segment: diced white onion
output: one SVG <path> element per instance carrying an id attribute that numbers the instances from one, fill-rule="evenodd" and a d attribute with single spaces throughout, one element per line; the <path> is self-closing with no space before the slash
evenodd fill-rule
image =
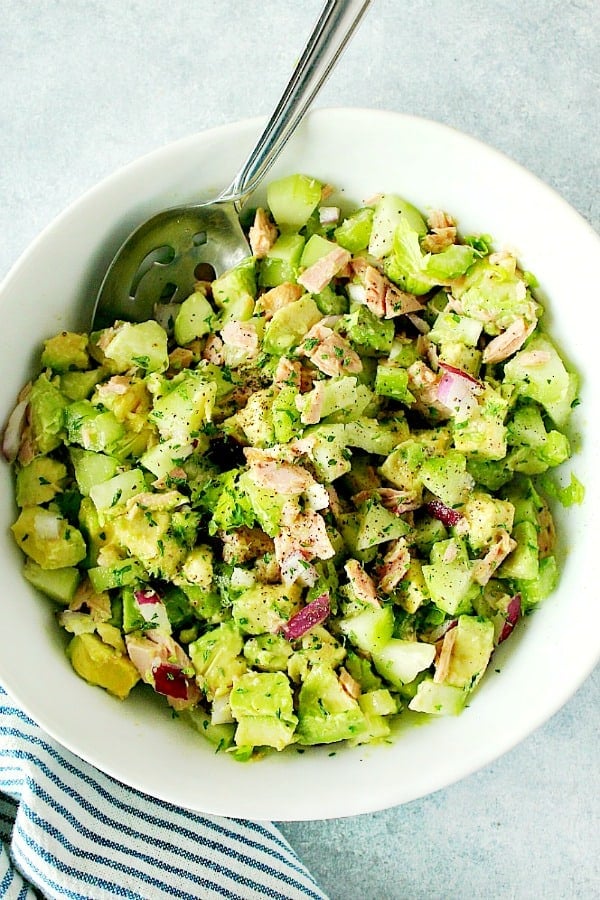
<path id="1" fill-rule="evenodd" d="M 347 285 L 347 292 L 349 297 L 354 303 L 365 304 L 366 300 L 366 288 L 362 284 L 355 282 Z"/>
<path id="2" fill-rule="evenodd" d="M 230 694 L 215 697 L 212 704 L 211 717 L 211 725 L 229 724 L 234 722 L 230 705 Z"/>
<path id="3" fill-rule="evenodd" d="M 43 540 L 52 540 L 59 537 L 60 523 L 59 517 L 54 515 L 48 511 L 44 510 L 36 515 L 34 528 L 37 536 Z"/>
<path id="4" fill-rule="evenodd" d="M 319 216 L 320 224 L 324 225 L 327 224 L 334 224 L 339 220 L 340 214 L 340 209 L 336 207 L 323 206 L 319 208 Z"/>
<path id="5" fill-rule="evenodd" d="M 28 402 L 26 399 L 16 404 L 9 417 L 6 428 L 4 432 L 2 446 L 2 451 L 8 462 L 13 462 L 17 457 L 19 450 L 21 437 L 25 423 L 25 419 Z"/>

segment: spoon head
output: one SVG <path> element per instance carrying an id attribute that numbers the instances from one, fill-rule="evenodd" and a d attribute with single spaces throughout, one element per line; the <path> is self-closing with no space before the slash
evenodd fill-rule
<path id="1" fill-rule="evenodd" d="M 92 330 L 106 327 L 118 320 L 141 322 L 155 317 L 155 305 L 180 303 L 193 292 L 195 282 L 206 278 L 207 267 L 215 272 L 210 277 L 218 276 L 250 255 L 251 251 L 239 222 L 234 202 L 219 202 L 211 204 L 169 209 L 157 214 L 136 229 L 123 243 L 106 273 L 97 298 L 92 320 Z"/>

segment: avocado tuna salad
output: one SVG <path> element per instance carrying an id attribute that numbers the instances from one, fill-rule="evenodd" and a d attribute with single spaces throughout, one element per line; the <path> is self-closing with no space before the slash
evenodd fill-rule
<path id="1" fill-rule="evenodd" d="M 301 174 L 270 183 L 264 206 L 242 213 L 252 255 L 218 278 L 200 282 L 182 303 L 160 303 L 151 322 L 121 322 L 89 334 L 64 331 L 44 341 L 39 375 L 22 389 L 3 434 L 3 454 L 14 467 L 18 515 L 11 532 L 25 556 L 23 576 L 55 603 L 68 657 L 77 675 L 123 700 L 134 690 L 155 692 L 214 746 L 242 761 L 284 748 L 345 742 L 355 746 L 390 738 L 394 721 L 406 709 L 433 717 L 461 713 L 499 645 L 558 583 L 554 524 L 539 482 L 572 453 L 565 433 L 578 385 L 541 323 L 543 309 L 535 296 L 535 282 L 510 251 L 493 249 L 488 235 L 460 235 L 452 215 L 435 209 L 427 217 L 398 195 L 379 195 L 363 206 L 345 210 L 333 188 Z M 573 479 L 570 491 L 576 501 L 581 486 Z"/>

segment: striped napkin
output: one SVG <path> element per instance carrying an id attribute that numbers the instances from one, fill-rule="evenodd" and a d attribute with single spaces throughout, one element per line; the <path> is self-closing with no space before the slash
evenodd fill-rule
<path id="1" fill-rule="evenodd" d="M 58 745 L 35 724 L 0 687 L 0 897 L 4 900 L 34 900 L 41 893 L 44 897 L 77 900 L 104 900 L 113 896 L 135 900 L 161 900 L 165 898 L 231 898 L 235 900 L 282 900 L 327 899 L 277 829 L 271 824 L 203 816 L 148 797 L 113 780 Z"/>

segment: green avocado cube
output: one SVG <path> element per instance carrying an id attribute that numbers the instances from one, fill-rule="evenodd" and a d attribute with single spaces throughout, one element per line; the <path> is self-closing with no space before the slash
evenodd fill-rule
<path id="1" fill-rule="evenodd" d="M 15 540 L 22 551 L 42 568 L 51 570 L 75 566 L 85 558 L 87 552 L 85 542 L 81 533 L 64 518 L 51 510 L 38 506 L 23 508 L 15 523 L 11 527 Z"/>
<path id="2" fill-rule="evenodd" d="M 247 670 L 246 660 L 242 657 L 243 637 L 234 622 L 229 621 L 212 628 L 188 646 L 188 652 L 195 670 L 198 685 L 209 700 L 228 693 L 233 685 Z"/>
<path id="3" fill-rule="evenodd" d="M 18 470 L 16 480 L 16 502 L 19 507 L 40 505 L 51 502 L 58 493 L 62 492 L 67 475 L 66 466 L 59 461 L 46 456 L 36 457 L 26 466 Z"/>
<path id="4" fill-rule="evenodd" d="M 60 445 L 65 436 L 65 410 L 69 402 L 55 385 L 42 373 L 33 384 L 29 398 L 29 416 L 34 446 L 40 454 L 47 454 Z"/>
<path id="5" fill-rule="evenodd" d="M 266 327 L 263 343 L 263 349 L 267 352 L 278 356 L 283 355 L 293 348 L 299 345 L 309 330 L 321 319 L 322 315 L 315 302 L 310 296 L 304 296 L 276 311 Z"/>
<path id="6" fill-rule="evenodd" d="M 386 354 L 390 352 L 394 338 L 394 322 L 390 319 L 382 319 L 374 315 L 369 308 L 363 305 L 359 305 L 349 314 L 345 318 L 345 324 L 348 337 L 354 344 L 358 344 L 362 353 Z"/>
<path id="7" fill-rule="evenodd" d="M 479 682 L 485 671 L 494 648 L 494 626 L 491 620 L 480 617 L 461 615 L 458 619 L 455 638 L 450 658 L 448 671 L 444 679 L 444 683 L 456 687 L 470 690 Z"/>
<path id="8" fill-rule="evenodd" d="M 414 697 L 409 704 L 409 709 L 416 712 L 420 712 L 435 716 L 458 715 L 462 712 L 467 698 L 467 692 L 458 687 L 434 682 L 432 678 L 425 678 L 419 683 Z"/>
<path id="9" fill-rule="evenodd" d="M 129 658 L 102 641 L 96 634 L 84 633 L 73 637 L 68 646 L 66 652 L 76 673 L 91 684 L 102 687 L 110 693 L 122 700 L 126 698 L 140 679 L 139 673 Z"/>
<path id="10" fill-rule="evenodd" d="M 298 741 L 301 745 L 326 744 L 357 737 L 366 728 L 366 718 L 359 705 L 342 687 L 334 671 L 329 667 L 317 665 L 310 670 L 300 690 L 298 701 L 298 720 L 297 733 Z"/>
<path id="11" fill-rule="evenodd" d="M 44 346 L 41 358 L 42 367 L 50 367 L 56 372 L 63 373 L 72 370 L 84 370 L 89 367 L 90 361 L 87 350 L 88 342 L 88 335 L 64 331 L 43 342 Z"/>
<path id="12" fill-rule="evenodd" d="M 242 633 L 256 635 L 267 633 L 274 633 L 281 629 L 298 609 L 300 602 L 301 590 L 298 585 L 268 584 L 258 582 L 233 600 L 232 611 L 234 621 Z"/>

